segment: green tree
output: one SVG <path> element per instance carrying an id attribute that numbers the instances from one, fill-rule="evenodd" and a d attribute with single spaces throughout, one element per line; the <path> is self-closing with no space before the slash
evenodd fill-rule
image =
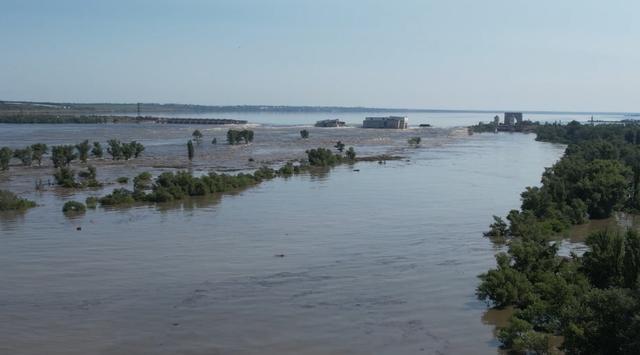
<path id="1" fill-rule="evenodd" d="M 36 206 L 35 202 L 17 197 L 14 193 L 6 190 L 0 190 L 0 211 L 22 211 Z"/>
<path id="2" fill-rule="evenodd" d="M 302 139 L 306 139 L 309 138 L 309 131 L 305 129 L 304 129 L 300 131 L 300 135 Z"/>
<path id="3" fill-rule="evenodd" d="M 113 139 L 112 139 L 107 142 L 108 146 L 107 149 L 107 153 L 111 155 L 112 156 L 112 160 L 119 160 L 123 158 L 123 154 L 122 145 L 119 140 Z"/>
<path id="4" fill-rule="evenodd" d="M 10 161 L 13 156 L 13 152 L 10 148 L 6 147 L 2 147 L 0 150 L 0 170 L 8 170 Z"/>
<path id="5" fill-rule="evenodd" d="M 39 166 L 40 166 L 42 161 L 42 157 L 48 152 L 48 148 L 46 144 L 40 143 L 35 144 L 31 145 L 32 153 L 32 159 L 33 161 L 37 161 Z"/>
<path id="6" fill-rule="evenodd" d="M 77 158 L 77 154 L 75 152 L 75 147 L 72 145 L 64 145 L 62 146 L 56 146 L 52 147 L 52 153 L 51 158 L 53 162 L 55 168 L 65 167 L 70 165 L 71 162 Z"/>
<path id="7" fill-rule="evenodd" d="M 102 146 L 100 142 L 93 142 L 93 146 L 91 152 L 92 155 L 97 158 L 102 158 L 104 153 L 103 150 Z"/>
<path id="8" fill-rule="evenodd" d="M 344 151 L 345 145 L 345 144 L 340 141 L 338 141 L 335 145 L 334 147 L 341 153 Z"/>
<path id="9" fill-rule="evenodd" d="M 78 157 L 81 162 L 86 163 L 90 150 L 90 144 L 88 140 L 84 140 L 84 141 L 80 143 L 75 146 L 78 152 Z"/>
<path id="10" fill-rule="evenodd" d="M 75 188 L 80 185 L 75 181 L 75 172 L 69 168 L 64 166 L 62 166 L 57 168 L 54 174 L 54 177 L 57 185 L 68 188 Z"/>
<path id="11" fill-rule="evenodd" d="M 193 144 L 191 140 L 189 140 L 187 144 L 188 156 L 189 161 L 192 161 L 194 156 L 194 148 Z"/>
<path id="12" fill-rule="evenodd" d="M 28 148 L 20 149 L 15 149 L 13 153 L 14 157 L 20 160 L 23 166 L 30 166 L 32 162 L 32 151 L 31 147 L 26 147 Z"/>
<path id="13" fill-rule="evenodd" d="M 200 130 L 196 129 L 192 134 L 193 139 L 197 142 L 195 143 L 200 143 L 203 137 L 203 135 Z"/>
<path id="14" fill-rule="evenodd" d="M 353 147 L 349 147 L 347 151 L 346 152 L 346 156 L 348 160 L 353 161 L 356 159 L 356 153 Z"/>

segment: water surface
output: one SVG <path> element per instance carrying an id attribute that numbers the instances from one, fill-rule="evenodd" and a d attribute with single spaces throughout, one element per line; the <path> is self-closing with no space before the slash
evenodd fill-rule
<path id="1" fill-rule="evenodd" d="M 367 163 L 338 167 L 325 174 L 276 179 L 237 194 L 179 204 L 90 211 L 83 217 L 68 219 L 60 213 L 61 204 L 72 196 L 47 191 L 39 195 L 27 193 L 42 205 L 22 215 L 5 215 L 0 220 L 0 353 L 13 354 L 372 354 L 458 353 L 496 354 L 498 345 L 493 336 L 495 319 L 474 296 L 478 274 L 493 266 L 496 247 L 482 235 L 494 214 L 501 215 L 519 206 L 519 195 L 526 185 L 537 185 L 542 172 L 562 155 L 564 146 L 536 142 L 531 134 L 484 134 L 449 139 L 441 144 L 408 151 L 409 161 L 390 161 L 385 164 Z M 84 192 L 74 197 L 79 199 L 93 192 Z"/>

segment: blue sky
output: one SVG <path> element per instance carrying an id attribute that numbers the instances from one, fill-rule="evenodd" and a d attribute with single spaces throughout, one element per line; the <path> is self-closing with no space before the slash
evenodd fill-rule
<path id="1" fill-rule="evenodd" d="M 87 102 L 167 102 L 211 104 L 333 105 L 386 107 L 557 110 L 640 111 L 640 20 L 640 1 L 543 0 L 378 1 L 299 0 L 167 1 L 160 0 L 56 1 L 0 0 L 0 99 Z"/>

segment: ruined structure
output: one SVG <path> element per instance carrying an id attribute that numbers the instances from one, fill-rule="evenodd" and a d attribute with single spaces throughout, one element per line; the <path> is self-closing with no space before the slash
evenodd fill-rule
<path id="1" fill-rule="evenodd" d="M 363 128 L 375 128 L 398 129 L 406 129 L 408 126 L 408 122 L 407 117 L 401 116 L 389 116 L 387 117 L 366 117 L 363 123 Z"/>

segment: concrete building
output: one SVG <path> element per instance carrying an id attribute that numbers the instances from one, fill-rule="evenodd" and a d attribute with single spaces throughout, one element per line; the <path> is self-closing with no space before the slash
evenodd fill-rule
<path id="1" fill-rule="evenodd" d="M 408 126 L 408 121 L 407 117 L 399 116 L 389 116 L 387 117 L 366 117 L 363 123 L 363 128 L 372 128 L 395 129 L 406 129 Z"/>
<path id="2" fill-rule="evenodd" d="M 315 122 L 315 127 L 341 127 L 345 126 L 345 122 L 338 119 L 326 119 L 328 120 L 323 120 Z"/>
<path id="3" fill-rule="evenodd" d="M 506 125 L 510 125 L 521 124 L 523 120 L 523 114 L 520 112 L 505 112 L 504 117 L 504 124 Z"/>

